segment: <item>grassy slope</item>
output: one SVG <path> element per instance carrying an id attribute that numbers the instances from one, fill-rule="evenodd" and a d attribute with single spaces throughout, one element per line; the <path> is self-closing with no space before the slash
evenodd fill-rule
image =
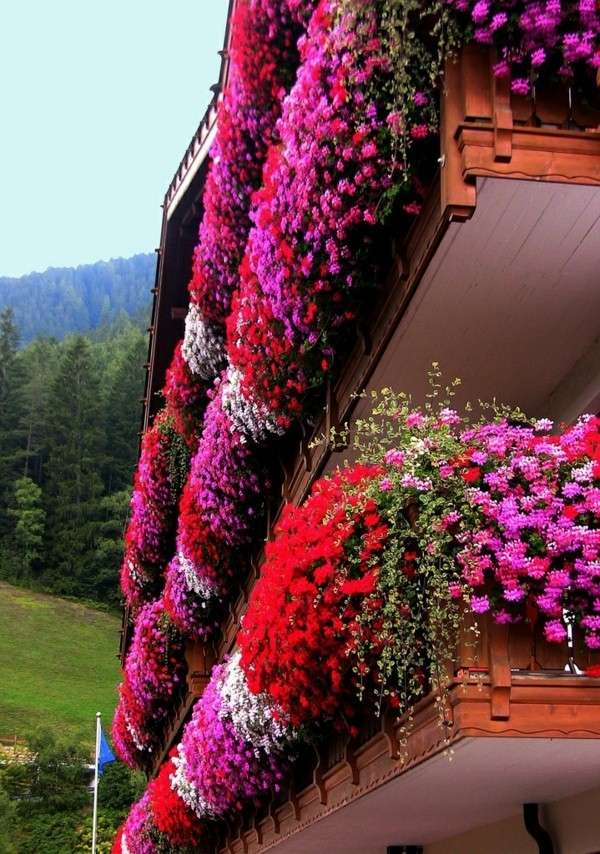
<path id="1" fill-rule="evenodd" d="M 69 736 L 91 745 L 94 739 L 96 710 L 102 712 L 104 728 L 108 730 L 116 700 L 116 687 L 119 677 L 119 664 L 115 654 L 118 646 L 119 621 L 116 617 L 63 599 L 16 588 L 0 581 L 0 736 L 22 735 L 39 726 L 44 726 L 61 735 Z"/>

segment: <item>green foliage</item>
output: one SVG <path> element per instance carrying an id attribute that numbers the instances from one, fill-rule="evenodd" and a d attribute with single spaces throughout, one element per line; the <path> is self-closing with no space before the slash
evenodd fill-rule
<path id="1" fill-rule="evenodd" d="M 121 813 L 110 810 L 98 810 L 96 854 L 111 854 L 112 846 L 116 831 L 125 816 Z M 69 850 L 77 854 L 87 854 L 91 851 L 92 835 L 92 824 L 91 817 L 87 816 L 85 820 L 81 822 L 77 829 L 73 848 Z"/>
<path id="2" fill-rule="evenodd" d="M 12 493 L 12 483 L 19 470 L 20 433 L 18 420 L 13 415 L 21 410 L 22 400 L 23 372 L 17 354 L 17 349 L 19 337 L 12 309 L 8 308 L 0 313 L 0 534 L 5 533 L 10 528 L 6 510 Z"/>
<path id="3" fill-rule="evenodd" d="M 105 327 L 92 338 L 72 335 L 61 342 L 40 338 L 18 352 L 18 336 L 10 310 L 0 315 L 0 353 L 5 353 L 0 374 L 0 578 L 68 596 L 115 605 L 118 601 L 118 572 L 122 551 L 122 538 L 128 511 L 129 492 L 137 453 L 146 340 L 144 334 L 127 317 L 121 316 L 112 327 Z"/>
<path id="4" fill-rule="evenodd" d="M 366 499 L 373 499 L 389 530 L 383 557 L 378 568 L 377 586 L 372 595 L 366 598 L 354 632 L 358 658 L 355 670 L 363 691 L 361 679 L 373 661 L 373 637 L 377 638 L 375 662 L 380 703 L 389 702 L 401 714 L 408 713 L 404 736 L 410 727 L 413 703 L 429 689 L 434 690 L 440 723 L 445 729 L 448 717 L 448 662 L 458 641 L 459 630 L 467 609 L 466 598 L 449 596 L 450 583 L 460 589 L 460 572 L 456 557 L 458 549 L 455 521 L 439 524 L 450 511 L 457 513 L 467 530 L 475 524 L 474 511 L 466 498 L 466 482 L 461 478 L 445 478 L 443 471 L 448 460 L 457 459 L 464 453 L 464 446 L 452 425 L 454 413 L 450 406 L 458 380 L 443 388 L 439 367 L 435 362 L 429 375 L 430 389 L 424 409 L 415 408 L 409 396 L 386 388 L 370 393 L 372 413 L 340 431 L 333 430 L 327 439 L 338 447 L 352 446 L 355 459 L 367 465 L 382 464 L 389 454 L 400 454 L 402 459 L 397 468 L 392 460 L 387 470 L 386 482 L 374 477 L 363 494 Z M 430 485 L 417 488 L 416 483 Z"/>
<path id="5" fill-rule="evenodd" d="M 18 799 L 20 807 L 27 801 L 27 811 L 49 811 L 54 812 L 77 809 L 83 806 L 88 800 L 86 786 L 89 779 L 89 773 L 85 765 L 89 762 L 89 753 L 79 744 L 64 738 L 57 738 L 56 734 L 47 729 L 39 729 L 27 739 L 32 756 L 31 761 L 21 764 L 9 764 L 0 774 L 3 789 L 14 799 Z"/>
<path id="6" fill-rule="evenodd" d="M 79 591 L 85 595 L 93 595 L 93 580 L 90 576 L 88 558 L 95 548 L 98 530 L 100 503 L 103 490 L 100 466 L 104 458 L 104 437 L 101 418 L 100 378 L 92 357 L 91 345 L 81 335 L 67 340 L 54 380 L 52 392 L 53 405 L 49 415 L 48 432 L 48 461 L 46 467 L 46 501 L 49 533 L 48 552 L 50 568 L 46 571 L 56 592 L 71 595 Z"/>
<path id="7" fill-rule="evenodd" d="M 29 759 L 0 766 L 0 854 L 39 854 L 68 854 L 91 851 L 92 823 L 89 752 L 68 738 L 57 738 L 51 731 L 39 730 L 28 738 Z M 125 818 L 130 805 L 143 791 L 144 779 L 119 763 L 110 763 L 100 778 L 97 845 L 98 854 L 110 854 L 112 841 L 119 825 Z"/>
<path id="8" fill-rule="evenodd" d="M 13 828 L 13 838 L 18 854 L 71 854 L 77 842 L 77 828 L 81 818 L 80 812 L 67 811 L 55 813 L 36 811 L 27 812 L 27 805 L 18 811 L 17 819 Z"/>
<path id="9" fill-rule="evenodd" d="M 0 277 L 0 309 L 11 305 L 24 345 L 40 336 L 51 336 L 62 339 L 66 334 L 100 329 L 108 326 L 124 316 L 141 317 L 147 314 L 154 277 L 156 261 L 154 254 L 140 254 L 127 259 L 119 259 L 71 268 L 51 268 L 42 273 L 34 273 L 18 278 Z"/>
<path id="10" fill-rule="evenodd" d="M 15 825 L 17 818 L 17 809 L 16 802 L 11 799 L 8 793 L 0 783 L 0 854 L 16 854 L 17 850 L 14 839 L 15 835 Z"/>
<path id="11" fill-rule="evenodd" d="M 22 578 L 28 578 L 34 563 L 41 557 L 46 514 L 42 504 L 42 490 L 28 477 L 24 477 L 17 480 L 15 484 L 14 506 L 8 513 L 14 517 L 14 538 L 16 549 L 16 555 L 21 564 Z"/>
<path id="12" fill-rule="evenodd" d="M 141 797 L 146 785 L 145 777 L 139 772 L 133 772 L 120 762 L 107 764 L 103 773 L 100 778 L 98 801 L 104 810 L 119 814 L 124 817 L 127 813 L 132 803 Z"/>

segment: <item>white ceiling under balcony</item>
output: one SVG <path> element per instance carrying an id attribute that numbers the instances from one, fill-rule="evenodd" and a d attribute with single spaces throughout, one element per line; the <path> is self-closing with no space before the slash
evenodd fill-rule
<path id="1" fill-rule="evenodd" d="M 330 854 L 384 854 L 389 845 L 422 845 L 449 838 L 470 829 L 521 814 L 523 802 L 547 804 L 598 786 L 600 760 L 600 741 L 589 739 L 471 738 L 457 743 L 452 761 L 442 755 L 429 759 L 413 770 L 309 826 L 274 847 L 279 854 L 307 854 L 312 851 Z"/>
<path id="2" fill-rule="evenodd" d="M 369 385 L 373 388 L 388 386 L 412 393 L 418 401 L 426 391 L 426 374 L 433 360 L 439 362 L 447 379 L 457 376 L 463 380 L 462 401 L 496 398 L 499 402 L 521 406 L 528 414 L 570 421 L 581 412 L 600 407 L 600 188 L 503 179 L 483 179 L 478 184 L 478 204 L 471 221 L 450 225 Z"/>

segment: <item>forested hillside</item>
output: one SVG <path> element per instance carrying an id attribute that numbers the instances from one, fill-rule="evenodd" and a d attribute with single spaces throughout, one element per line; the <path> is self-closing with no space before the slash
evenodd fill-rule
<path id="1" fill-rule="evenodd" d="M 154 283 L 156 256 L 152 254 L 139 254 L 127 259 L 122 258 L 71 268 L 52 268 L 17 278 L 0 277 L 0 310 L 12 306 L 19 329 L 21 345 L 25 345 L 38 336 L 53 336 L 59 339 L 70 333 L 85 332 L 113 322 L 122 312 L 131 317 L 140 317 L 148 311 L 151 298 L 150 291 Z"/>
<path id="2" fill-rule="evenodd" d="M 141 327 L 125 317 L 90 336 L 70 335 L 60 342 L 52 338 L 37 338 L 20 350 L 19 331 L 10 308 L 0 313 L 0 578 L 60 594 L 109 603 L 118 602 L 118 572 L 140 424 L 146 339 Z"/>

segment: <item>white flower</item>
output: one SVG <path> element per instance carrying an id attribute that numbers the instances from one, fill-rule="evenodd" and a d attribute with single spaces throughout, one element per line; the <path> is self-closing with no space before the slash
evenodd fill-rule
<path id="1" fill-rule="evenodd" d="M 595 466 L 593 461 L 589 461 L 577 468 L 574 468 L 571 474 L 574 481 L 581 483 L 592 482 L 594 479 L 594 470 Z"/>
<path id="2" fill-rule="evenodd" d="M 121 838 L 121 854 L 130 854 L 130 851 L 127 844 L 125 831 L 122 835 Z"/>
<path id="3" fill-rule="evenodd" d="M 262 443 L 272 435 L 282 435 L 285 431 L 277 425 L 275 418 L 265 405 L 248 399 L 241 388 L 241 375 L 238 369 L 230 366 L 227 370 L 222 390 L 222 401 L 223 407 L 228 414 L 234 427 L 242 436 L 251 438 L 258 444 Z"/>
<path id="4" fill-rule="evenodd" d="M 226 664 L 224 670 L 224 675 L 218 689 L 223 702 L 220 716 L 229 720 L 240 737 L 252 745 L 257 756 L 261 752 L 270 753 L 274 750 L 281 751 L 294 736 L 293 730 L 282 715 L 274 715 L 275 707 L 266 693 L 255 694 L 249 689 L 245 675 L 240 663 L 240 652 L 236 651 Z"/>
<path id="5" fill-rule="evenodd" d="M 210 579 L 198 574 L 194 562 L 190 560 L 180 551 L 177 556 L 178 563 L 184 579 L 187 590 L 194 593 L 202 602 L 202 607 L 206 608 L 211 599 L 218 598 L 219 592 L 217 587 Z"/>
<path id="6" fill-rule="evenodd" d="M 197 375 L 206 380 L 211 380 L 219 374 L 226 364 L 225 350 L 223 332 L 218 328 L 205 321 L 196 305 L 191 303 L 188 310 L 185 323 L 185 333 L 182 348 L 182 354 L 192 373 Z"/>
<path id="7" fill-rule="evenodd" d="M 181 744 L 177 746 L 177 756 L 174 756 L 172 761 L 176 769 L 175 773 L 170 776 L 170 781 L 171 787 L 200 820 L 213 817 L 214 815 L 210 809 L 208 802 L 201 797 L 195 785 L 187 779 L 186 772 L 187 763 L 183 751 Z"/>
<path id="8" fill-rule="evenodd" d="M 152 748 L 144 741 L 142 736 L 129 720 L 127 715 L 125 712 L 125 722 L 126 728 L 130 735 L 138 751 L 145 751 L 152 752 Z"/>

